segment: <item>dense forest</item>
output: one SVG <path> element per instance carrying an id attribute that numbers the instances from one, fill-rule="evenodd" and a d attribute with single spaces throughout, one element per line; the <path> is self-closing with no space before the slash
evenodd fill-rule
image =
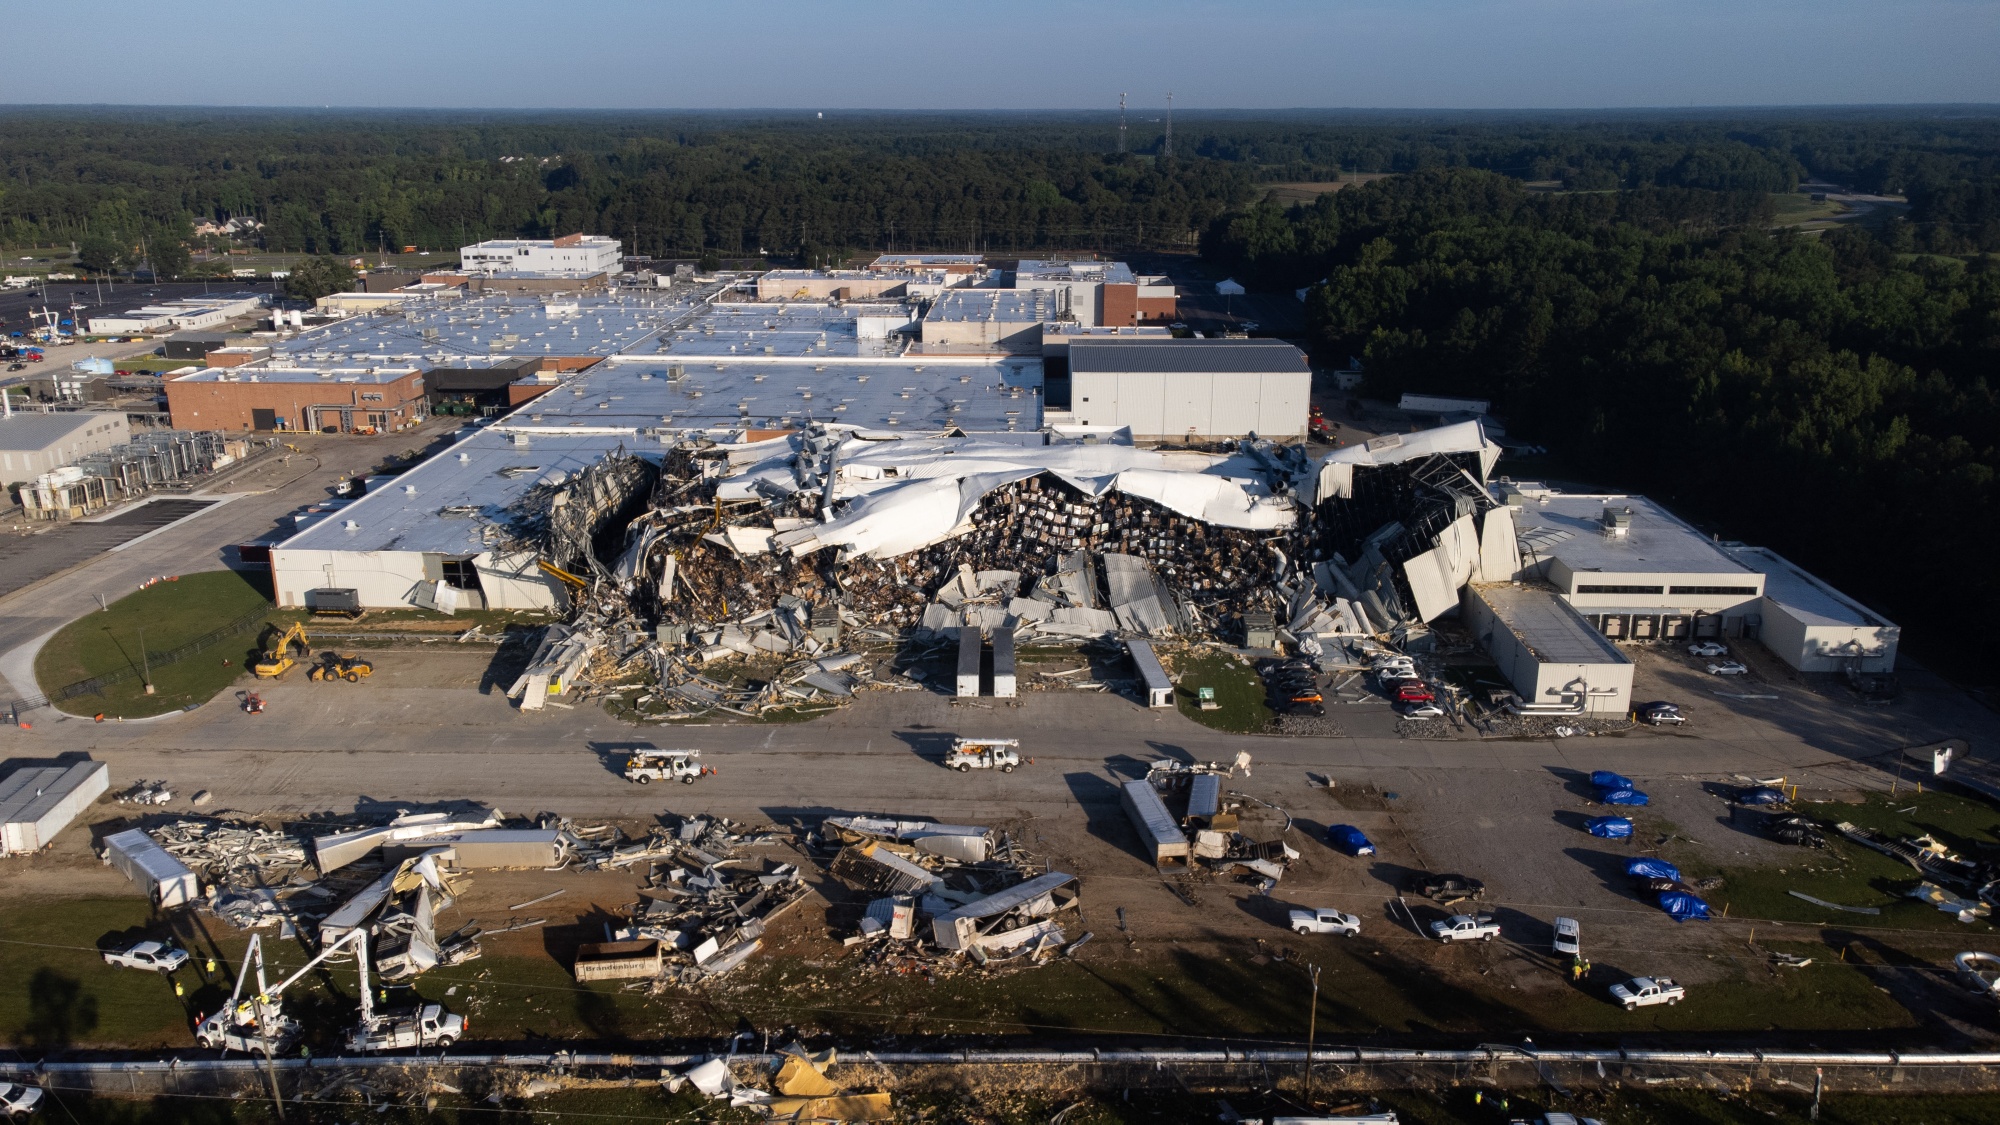
<path id="1" fill-rule="evenodd" d="M 1130 249 L 1188 247 L 1218 216 L 1256 200 L 1264 182 L 1332 180 L 1344 173 L 1471 167 L 1573 190 L 1789 191 L 1808 174 L 1912 198 L 1905 249 L 2000 249 L 2000 119 L 1982 111 L 1804 113 L 1644 115 L 1181 114 L 1169 157 L 1162 121 L 1133 113 L 1122 153 L 1113 114 L 841 115 L 839 120 L 720 114 L 377 112 L 227 110 L 45 109 L 0 112 L 0 240 L 12 245 L 80 243 L 92 234 L 128 245 L 185 239 L 192 220 L 256 219 L 266 249 L 340 254 L 407 245 L 446 249 L 480 238 L 588 229 L 625 238 L 635 252 L 658 256 L 819 253 L 831 249 Z"/>
<path id="2" fill-rule="evenodd" d="M 1307 297 L 1315 347 L 1325 357 L 1361 356 L 1375 394 L 1420 390 L 1491 398 L 1514 438 L 1550 446 L 1566 470 L 1601 485 L 1650 493 L 1726 533 L 1778 548 L 1911 627 L 1919 652 L 1953 649 L 1966 667 L 1994 668 L 1991 651 L 1960 625 L 2000 615 L 2000 587 L 1990 579 L 2000 540 L 2000 261 L 1903 254 L 1858 225 L 1815 236 L 1770 227 L 1759 196 L 1655 187 L 1616 194 L 1537 194 L 1508 177 L 1469 169 L 1441 169 L 1377 181 L 1286 211 L 1260 206 L 1217 220 L 1205 240 L 1209 253 L 1242 274 L 1274 279 L 1325 278 Z"/>
<path id="3" fill-rule="evenodd" d="M 1310 290 L 1311 345 L 1323 362 L 1363 357 L 1374 391 L 1463 392 L 1495 400 L 1514 437 L 1549 446 L 1566 470 L 1600 485 L 1648 491 L 1728 534 L 1778 547 L 1910 626 L 1918 650 L 1957 649 L 1965 667 L 2000 667 L 1958 624 L 2000 614 L 2000 586 L 1987 579 L 2000 541 L 2000 269 L 1986 254 L 2000 250 L 2000 115 L 1983 106 L 1933 109 L 1582 114 L 1181 114 L 1169 152 L 1162 121 L 1134 112 L 1123 145 L 1112 114 L 964 115 L 499 114 L 63 109 L 0 112 L 0 242 L 79 245 L 106 266 L 134 246 L 170 263 L 196 220 L 254 219 L 253 241 L 270 250 L 338 254 L 405 245 L 447 249 L 478 238 L 586 230 L 618 236 L 643 255 L 829 255 L 887 249 L 1023 251 L 1192 249 L 1256 287 Z M 1772 196 L 1810 180 L 1908 198 L 1908 205 L 1815 237 L 1775 228 Z M 1263 202 L 1266 184 L 1329 181 L 1361 171 L 1399 174 L 1289 207 Z"/>

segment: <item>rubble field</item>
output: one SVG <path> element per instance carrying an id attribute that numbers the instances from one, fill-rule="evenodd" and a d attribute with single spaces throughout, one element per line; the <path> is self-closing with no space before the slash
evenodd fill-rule
<path id="1" fill-rule="evenodd" d="M 551 822 L 565 852 L 556 869 L 471 869 L 439 881 L 453 900 L 434 915 L 439 937 L 472 933 L 478 957 L 423 969 L 391 987 L 470 1015 L 482 1040 L 677 1041 L 727 1035 L 743 1024 L 853 1042 L 877 1037 L 1026 1036 L 1058 1040 L 1102 1034 L 1297 1035 L 1300 961 L 1326 967 L 1319 1025 L 1328 1033 L 1377 1034 L 1494 1031 L 1910 1027 L 1916 1012 L 1965 1014 L 1948 981 L 1848 947 L 1838 929 L 1710 924 L 1659 930 L 1663 917 L 1637 901 L 1619 918 L 1587 911 L 1587 936 L 1601 976 L 1657 970 L 1664 933 L 1672 933 L 1669 965 L 1701 1001 L 1632 1018 L 1568 979 L 1528 919 L 1502 897 L 1487 900 L 1511 930 L 1501 944 L 1444 950 L 1409 931 L 1383 883 L 1426 862 L 1438 841 L 1406 839 L 1396 824 L 1423 824 L 1382 789 L 1360 786 L 1287 797 L 1288 809 L 1251 800 L 1232 804 L 1244 837 L 1295 843 L 1275 881 L 1253 862 L 1160 873 L 1138 859 L 1117 819 L 1085 818 L 1069 824 L 1017 818 L 982 827 L 875 818 L 766 826 L 676 813 L 651 822 Z M 234 890 L 152 929 L 127 883 L 80 847 L 44 854 L 0 882 L 16 909 L 0 927 L 2 937 L 89 947 L 114 934 L 169 935 L 223 967 L 189 988 L 194 1008 L 215 1004 L 252 925 L 269 942 L 283 930 L 242 887 L 262 882 L 323 909 L 388 868 L 362 859 L 315 877 L 290 826 L 234 824 L 199 834 L 168 818 L 155 835 Z M 107 969 L 76 953 L 57 970 L 94 988 L 138 986 L 154 1007 L 152 1028 L 112 1020 L 91 1043 L 183 1044 L 184 1024 L 166 986 Z M 1075 897 L 972 918 L 962 951 L 943 949 L 936 919 L 1059 871 Z M 1755 879 L 1655 817 L 1641 816 L 1641 835 L 1659 836 L 1692 878 L 1751 888 Z M 640 977 L 578 981 L 584 947 L 660 941 L 661 967 Z M 1284 910 L 1331 902 L 1363 917 L 1361 938 L 1298 936 L 1284 929 Z M 1322 825 L 1337 820 L 1367 824 L 1383 855 L 1356 861 L 1316 842 Z M 1899 957 L 1946 961 L 1966 935 L 1919 928 L 1898 936 Z M 300 916 L 291 939 L 269 945 L 275 965 L 302 964 L 315 927 Z M 1756 872 L 1824 867 L 1827 856 L 1794 848 Z M 1955 804 L 1906 818 L 1935 832 L 1960 831 Z M 1895 829 L 1895 809 L 1827 811 Z M 387 914 L 379 937 L 404 950 L 409 926 Z M 33 978 L 36 954 L 9 947 L 21 980 Z M 319 823 L 306 837 L 357 831 L 350 819 Z M 1444 906 L 1411 898 L 1416 921 L 1443 917 Z M 28 1013 L 19 1006 L 0 1026 L 22 1028 Z M 433 851 L 420 837 L 393 854 Z M 332 988 L 351 993 L 352 979 L 332 972 Z M 725 966 L 714 957 L 733 949 L 748 952 Z"/>

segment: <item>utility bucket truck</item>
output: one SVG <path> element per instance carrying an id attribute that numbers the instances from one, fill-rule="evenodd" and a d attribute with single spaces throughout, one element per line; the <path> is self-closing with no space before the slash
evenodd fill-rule
<path id="1" fill-rule="evenodd" d="M 347 1041 L 347 1048 L 355 1053 L 448 1047 L 464 1036 L 467 1024 L 462 1016 L 451 1013 L 438 1004 L 426 1003 L 404 1008 L 376 1010 L 369 977 L 369 954 L 364 940 L 359 949 L 357 958 L 360 982 L 360 1019 Z"/>

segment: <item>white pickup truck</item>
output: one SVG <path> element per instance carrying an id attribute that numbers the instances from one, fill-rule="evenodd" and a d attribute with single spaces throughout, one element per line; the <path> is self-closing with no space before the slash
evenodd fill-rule
<path id="1" fill-rule="evenodd" d="M 103 952 L 103 958 L 106 963 L 113 966 L 169 973 L 177 970 L 186 965 L 190 958 L 187 952 L 159 942 L 147 941 L 138 943 L 122 950 L 112 950 Z"/>
<path id="2" fill-rule="evenodd" d="M 365 1052 L 434 1047 L 448 1047 L 463 1036 L 466 1025 L 463 1017 L 446 1011 L 439 1004 L 426 1004 L 416 1009 L 372 1015 L 365 1018 L 348 1037 L 348 1049 L 355 1052 Z"/>
<path id="3" fill-rule="evenodd" d="M 1290 928 L 1300 934 L 1340 934 L 1351 937 L 1359 933 L 1360 923 L 1357 916 L 1332 909 L 1296 909 L 1289 912 Z"/>
<path id="4" fill-rule="evenodd" d="M 1685 995 L 1685 989 L 1670 978 L 1663 977 L 1638 977 L 1610 986 L 1611 996 L 1628 1011 L 1641 1007 L 1663 1004 L 1671 1006 L 1678 1004 Z"/>
<path id="5" fill-rule="evenodd" d="M 1431 931 L 1441 942 L 1448 943 L 1478 939 L 1489 942 L 1500 935 L 1500 928 L 1491 915 L 1475 915 L 1459 914 L 1431 923 Z"/>

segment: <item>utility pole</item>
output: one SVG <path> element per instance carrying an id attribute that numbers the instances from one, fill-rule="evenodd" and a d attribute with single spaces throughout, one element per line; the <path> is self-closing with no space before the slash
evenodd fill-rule
<path id="1" fill-rule="evenodd" d="M 1126 93 L 1121 92 L 1119 99 L 1119 117 L 1117 139 L 1117 152 L 1121 155 L 1126 154 L 1127 148 Z"/>
<path id="2" fill-rule="evenodd" d="M 1167 160 L 1171 160 L 1173 156 L 1172 141 L 1172 107 L 1173 95 L 1170 90 L 1166 96 L 1165 138 L 1163 148 L 1163 155 Z"/>
<path id="3" fill-rule="evenodd" d="M 144 694 L 149 695 L 154 694 L 154 687 L 150 678 L 149 658 L 146 649 L 143 626 L 140 626 L 138 631 L 139 635 L 139 645 L 142 663 L 142 680 L 144 684 Z"/>
<path id="4" fill-rule="evenodd" d="M 1309 1028 L 1305 1067 L 1304 1096 L 1306 1106 L 1310 1109 L 1312 1105 L 1314 1048 L 1316 1033 L 1317 1000 L 1319 993 L 1320 966 L 1308 962 L 1306 966 L 1311 982 L 1311 1007 L 1309 1013 Z"/>

